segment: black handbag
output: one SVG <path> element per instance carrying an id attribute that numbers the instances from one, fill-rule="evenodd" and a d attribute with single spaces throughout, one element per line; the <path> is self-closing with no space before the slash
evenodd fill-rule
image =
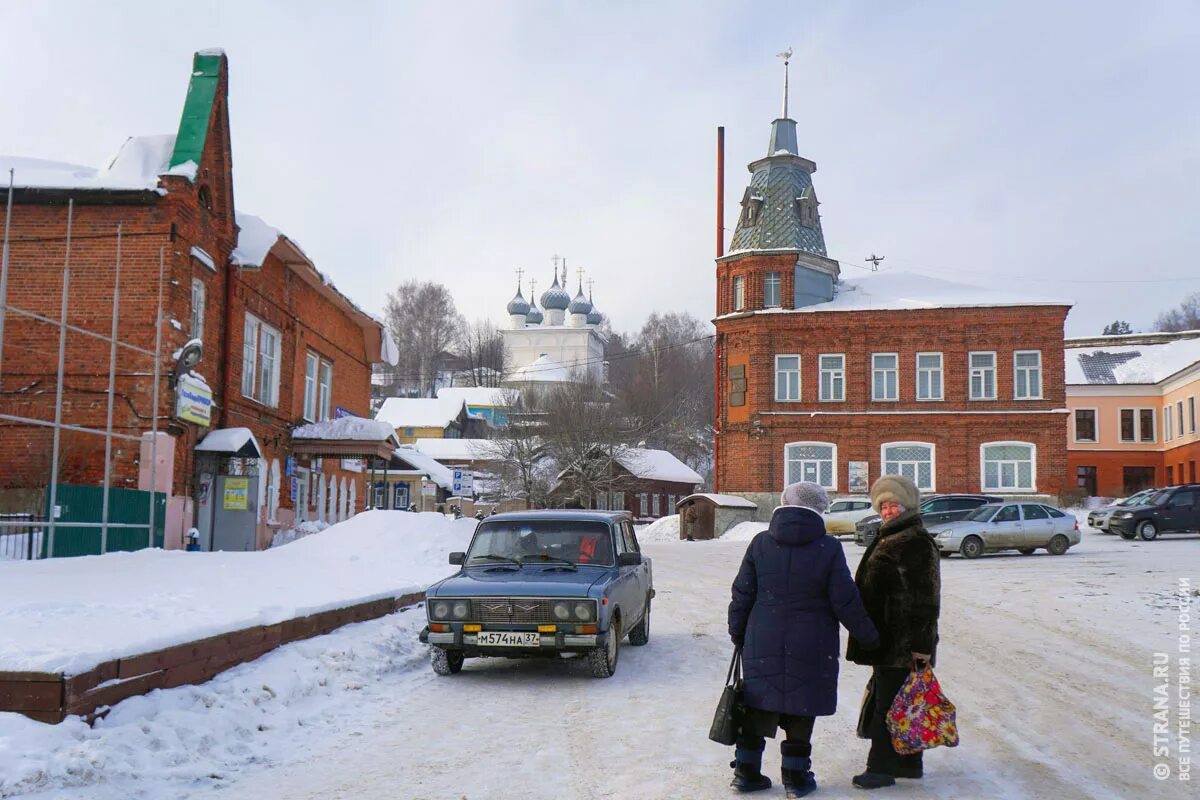
<path id="1" fill-rule="evenodd" d="M 875 679 L 873 674 L 869 679 L 865 689 L 856 730 L 857 737 L 864 739 L 871 739 L 871 721 L 875 712 L 876 698 Z"/>
<path id="2" fill-rule="evenodd" d="M 720 698 L 709 733 L 709 738 L 718 743 L 729 746 L 734 745 L 739 734 L 744 711 L 743 696 L 743 683 L 741 665 L 741 649 L 736 647 L 731 661 L 724 689 Z"/>

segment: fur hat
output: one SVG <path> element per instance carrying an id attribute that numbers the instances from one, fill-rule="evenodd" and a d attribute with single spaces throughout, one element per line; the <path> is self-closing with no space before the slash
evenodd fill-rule
<path id="1" fill-rule="evenodd" d="M 787 486 L 781 496 L 781 504 L 788 506 L 801 506 L 809 508 L 819 513 L 823 513 L 829 506 L 830 502 L 826 491 L 816 483 L 808 482 L 797 482 Z"/>
<path id="2" fill-rule="evenodd" d="M 911 480 L 899 475 L 884 475 L 877 479 L 871 488 L 870 495 L 873 508 L 878 513 L 883 502 L 890 500 L 899 504 L 907 510 L 916 509 L 920 502 L 919 490 Z"/>

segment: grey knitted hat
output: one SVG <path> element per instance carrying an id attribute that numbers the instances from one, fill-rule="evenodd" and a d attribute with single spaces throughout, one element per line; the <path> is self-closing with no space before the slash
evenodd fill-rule
<path id="1" fill-rule="evenodd" d="M 802 506 L 810 508 L 820 513 L 824 512 L 830 505 L 829 498 L 824 488 L 815 483 L 809 482 L 797 482 L 787 486 L 781 496 L 781 504 L 791 506 Z"/>

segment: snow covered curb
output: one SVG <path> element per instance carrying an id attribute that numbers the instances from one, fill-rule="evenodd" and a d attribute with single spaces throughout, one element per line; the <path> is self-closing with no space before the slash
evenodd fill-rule
<path id="1" fill-rule="evenodd" d="M 110 661 L 250 628 L 419 591 L 453 571 L 445 559 L 449 551 L 464 550 L 477 522 L 473 518 L 455 521 L 438 514 L 368 511 L 322 532 L 280 547 L 253 553 L 196 553 L 156 550 L 29 562 L 0 562 L 0 631 L 0 670 L 78 674 Z"/>

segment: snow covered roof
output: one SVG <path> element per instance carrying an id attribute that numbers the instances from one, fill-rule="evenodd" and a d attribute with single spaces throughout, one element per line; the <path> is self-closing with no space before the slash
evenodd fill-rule
<path id="1" fill-rule="evenodd" d="M 408 398 L 392 397 L 385 400 L 375 415 L 375 419 L 386 422 L 395 428 L 408 427 L 444 428 L 454 421 L 465 408 L 465 402 L 461 397 L 433 398 Z"/>
<path id="2" fill-rule="evenodd" d="M 1200 361 L 1200 331 L 1190 331 L 1177 334 L 1139 334 L 1104 337 L 1102 344 L 1096 339 L 1068 340 L 1065 355 L 1065 381 L 1067 385 L 1106 384 L 1156 384 Z M 1072 342 L 1087 342 L 1088 346 L 1072 347 Z"/>
<path id="3" fill-rule="evenodd" d="M 196 446 L 195 450 L 201 452 L 209 452 L 246 457 L 262 457 L 262 450 L 250 428 L 238 427 L 236 428 L 216 429 L 209 432 L 200 443 Z"/>
<path id="4" fill-rule="evenodd" d="M 566 382 L 571 380 L 571 375 L 567 368 L 549 358 L 548 354 L 541 354 L 538 359 L 530 364 L 514 369 L 505 380 L 512 382 Z"/>
<path id="5" fill-rule="evenodd" d="M 487 459 L 487 439 L 453 439 L 419 438 L 411 445 L 420 452 L 439 461 L 469 461 Z"/>
<path id="6" fill-rule="evenodd" d="M 13 169 L 14 187 L 22 188 L 67 189 L 125 191 L 149 191 L 158 189 L 158 176 L 167 174 L 182 175 L 191 179 L 195 178 L 196 164 L 189 162 L 169 170 L 168 165 L 175 143 L 175 134 L 130 137 L 125 141 L 109 164 L 101 169 L 51 160 L 0 155 L 0 172 L 6 185 L 9 168 Z"/>
<path id="7" fill-rule="evenodd" d="M 515 390 L 498 387 L 446 387 L 438 390 L 437 395 L 438 399 L 452 399 L 461 398 L 468 406 L 479 407 L 503 407 L 508 405 Z"/>
<path id="8" fill-rule="evenodd" d="M 706 493 L 697 493 L 681 499 L 680 502 L 697 498 L 704 498 L 719 506 L 753 509 L 757 509 L 757 505 L 743 497 L 734 495 Z"/>
<path id="9" fill-rule="evenodd" d="M 353 416 L 346 417 L 298 426 L 292 432 L 293 439 L 310 439 L 352 441 L 384 441 L 395 437 L 395 430 L 393 426 L 385 422 Z"/>
<path id="10" fill-rule="evenodd" d="M 908 272 L 885 271 L 839 281 L 833 300 L 795 309 L 765 309 L 753 313 L 809 313 L 835 311 L 905 310 L 936 308 L 1003 307 L 1012 306 L 1071 306 L 1072 302 L 996 287 L 979 287 Z"/>
<path id="11" fill-rule="evenodd" d="M 643 479 L 694 484 L 703 483 L 703 478 L 671 453 L 664 450 L 640 448 L 630 448 L 617 454 L 616 460 L 635 477 Z"/>
<path id="12" fill-rule="evenodd" d="M 281 235 L 281 231 L 267 223 L 260 217 L 237 210 L 236 219 L 239 230 L 237 244 L 230 257 L 231 263 L 241 266 L 261 266 L 267 255 Z"/>
<path id="13" fill-rule="evenodd" d="M 448 491 L 453 491 L 453 472 L 448 468 L 429 456 L 409 446 L 402 446 L 393 451 L 396 457 L 413 468 L 423 472 L 442 488 Z"/>

